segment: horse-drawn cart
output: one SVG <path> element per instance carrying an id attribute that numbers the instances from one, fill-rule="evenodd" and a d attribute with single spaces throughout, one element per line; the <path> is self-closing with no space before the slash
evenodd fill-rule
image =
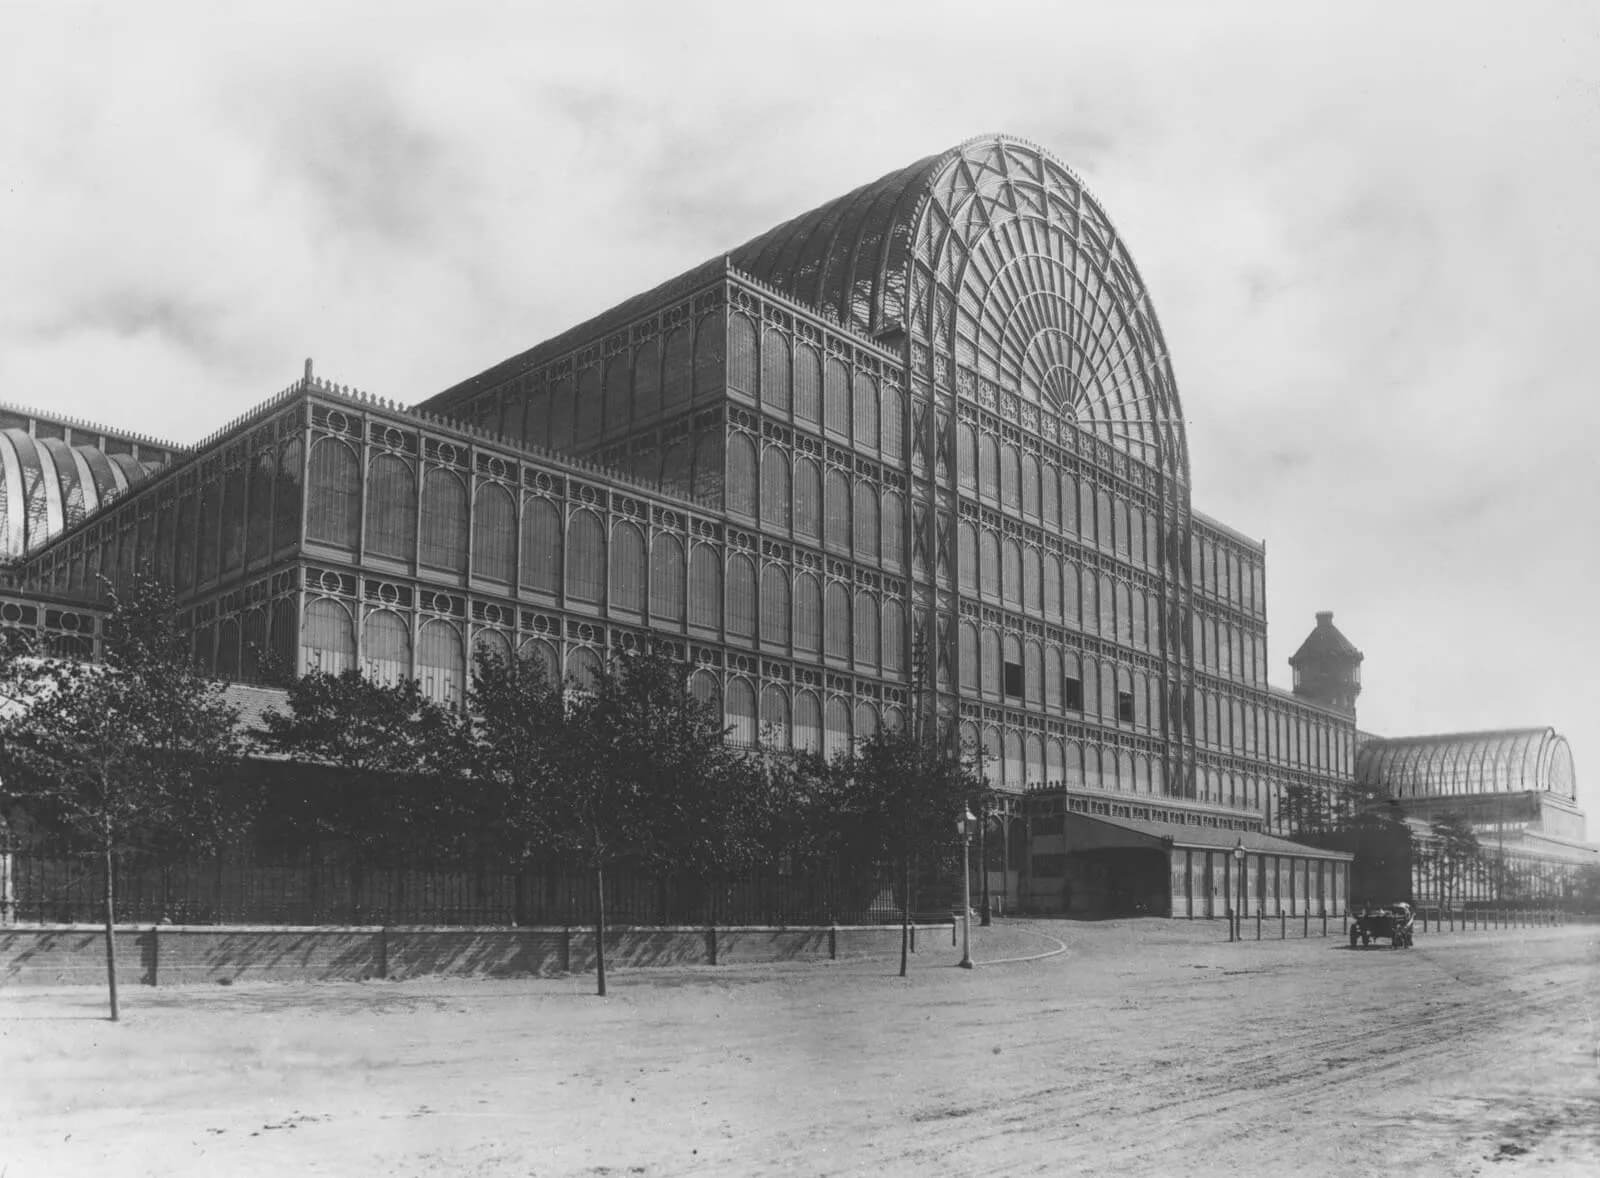
<path id="1" fill-rule="evenodd" d="M 1356 916 L 1350 928 L 1350 948 L 1370 946 L 1374 940 L 1388 939 L 1392 948 L 1413 947 L 1414 914 L 1410 905 L 1402 902 L 1394 904 L 1382 909 L 1367 909 Z"/>

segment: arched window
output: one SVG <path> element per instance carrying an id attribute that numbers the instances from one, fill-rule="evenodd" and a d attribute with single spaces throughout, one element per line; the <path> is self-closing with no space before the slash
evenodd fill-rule
<path id="1" fill-rule="evenodd" d="M 514 580 L 516 563 L 515 541 L 516 535 L 515 507 L 510 493 L 498 483 L 484 483 L 479 486 L 473 517 L 473 574 L 508 585 Z"/>
<path id="2" fill-rule="evenodd" d="M 796 694 L 794 705 L 793 743 L 796 750 L 804 752 L 820 752 L 823 746 L 822 718 L 821 707 L 816 695 L 809 691 L 801 691 Z"/>
<path id="3" fill-rule="evenodd" d="M 744 394 L 753 400 L 758 390 L 758 356 L 756 327 L 745 315 L 735 313 L 729 317 L 727 330 L 728 336 L 728 386 L 731 391 Z"/>
<path id="4" fill-rule="evenodd" d="M 604 370 L 604 419 L 602 428 L 610 434 L 627 428 L 630 423 L 632 364 L 626 351 L 612 356 L 606 362 Z"/>
<path id="5" fill-rule="evenodd" d="M 964 421 L 957 425 L 957 461 L 958 483 L 960 489 L 976 495 L 978 487 L 978 439 L 976 427 Z"/>
<path id="6" fill-rule="evenodd" d="M 721 558 L 717 549 L 710 544 L 698 543 L 691 548 L 690 564 L 689 625 L 712 631 L 719 628 L 722 612 L 722 581 Z"/>
<path id="7" fill-rule="evenodd" d="M 789 749 L 791 738 L 791 728 L 788 696 L 785 690 L 775 685 L 770 684 L 762 688 L 760 698 L 760 739 L 763 744 L 781 750 Z"/>
<path id="8" fill-rule="evenodd" d="M 410 465 L 394 454 L 379 454 L 371 460 L 368 477 L 366 544 L 368 553 L 410 562 L 416 557 L 416 505 L 414 477 Z"/>
<path id="9" fill-rule="evenodd" d="M 1078 486 L 1079 516 L 1079 528 L 1081 537 L 1086 543 L 1095 544 L 1101 533 L 1096 530 L 1095 489 L 1086 481 L 1081 481 Z"/>
<path id="10" fill-rule="evenodd" d="M 1061 560 L 1047 551 L 1042 558 L 1042 612 L 1047 620 L 1059 625 L 1063 620 L 1062 607 L 1062 571 Z"/>
<path id="11" fill-rule="evenodd" d="M 665 343 L 662 400 L 665 407 L 671 409 L 687 404 L 692 395 L 693 375 L 693 358 L 691 334 L 687 326 L 680 326 L 669 333 Z"/>
<path id="12" fill-rule="evenodd" d="M 307 518 L 307 539 L 353 550 L 357 544 L 360 525 L 361 493 L 358 458 L 352 447 L 334 438 L 320 438 L 311 449 L 309 503 Z M 180 525 L 180 534 L 187 529 Z"/>
<path id="13" fill-rule="evenodd" d="M 593 692 L 598 688 L 602 670 L 602 663 L 599 655 L 593 648 L 586 646 L 574 646 L 569 651 L 567 659 L 566 677 L 577 690 L 584 692 Z"/>
<path id="14" fill-rule="evenodd" d="M 998 787 L 1003 784 L 1004 764 L 1003 748 L 1000 733 L 992 727 L 985 727 L 982 743 L 982 770 L 985 783 L 992 787 Z"/>
<path id="15" fill-rule="evenodd" d="M 1038 549 L 1030 545 L 1023 550 L 1023 569 L 1022 586 L 1023 608 L 1035 616 L 1043 615 L 1042 558 Z"/>
<path id="16" fill-rule="evenodd" d="M 246 559 L 255 560 L 269 556 L 272 548 L 273 494 L 277 468 L 276 455 L 272 449 L 265 449 L 251 457 L 248 473 L 248 497 L 246 531 Z M 141 558 L 149 560 L 150 546 L 140 543 Z"/>
<path id="17" fill-rule="evenodd" d="M 762 643 L 782 647 L 788 644 L 790 633 L 790 584 L 787 570 L 779 564 L 767 564 L 762 571 L 760 607 L 760 635 Z"/>
<path id="18" fill-rule="evenodd" d="M 854 658 L 858 665 L 867 668 L 876 668 L 879 658 L 879 621 L 880 617 L 877 601 L 872 593 L 863 592 L 856 594 L 854 620 Z"/>
<path id="19" fill-rule="evenodd" d="M 729 728 L 727 739 L 731 743 L 748 746 L 755 745 L 758 737 L 757 703 L 754 688 L 748 680 L 740 677 L 732 677 L 727 684 L 725 710 L 725 721 Z"/>
<path id="20" fill-rule="evenodd" d="M 454 572 L 466 572 L 468 527 L 467 492 L 461 477 L 450 470 L 436 468 L 426 471 L 422 501 L 419 563 Z"/>
<path id="21" fill-rule="evenodd" d="M 764 448 L 762 456 L 761 509 L 762 523 L 768 527 L 785 531 L 789 529 L 791 500 L 790 491 L 790 450 L 783 446 L 771 445 Z"/>
<path id="22" fill-rule="evenodd" d="M 815 654 L 821 650 L 822 618 L 821 588 L 815 576 L 807 572 L 800 572 L 795 578 L 794 601 L 794 645 L 797 652 Z"/>
<path id="23" fill-rule="evenodd" d="M 851 494 L 848 478 L 841 469 L 830 467 L 825 474 L 825 517 L 824 540 L 827 549 L 848 553 L 851 548 Z"/>
<path id="24" fill-rule="evenodd" d="M 1030 734 L 1024 740 L 1024 760 L 1025 780 L 1030 784 L 1039 784 L 1045 780 L 1045 762 L 1042 739 L 1038 736 Z"/>
<path id="25" fill-rule="evenodd" d="M 521 529 L 521 569 L 520 582 L 522 587 L 553 596 L 559 592 L 564 544 L 558 510 L 550 500 L 539 497 L 527 497 L 525 501 Z"/>
<path id="26" fill-rule="evenodd" d="M 876 493 L 870 482 L 862 480 L 855 486 L 854 503 L 855 527 L 853 541 L 853 549 L 856 559 L 864 563 L 877 564 L 880 558 L 879 543 L 879 507 Z"/>
<path id="27" fill-rule="evenodd" d="M 1097 544 L 1105 550 L 1113 547 L 1115 536 L 1111 496 L 1106 490 L 1102 489 L 1096 492 Z"/>
<path id="28" fill-rule="evenodd" d="M 1041 515 L 1043 527 L 1049 534 L 1057 534 L 1061 529 L 1059 476 L 1055 467 L 1046 461 L 1040 474 Z"/>
<path id="29" fill-rule="evenodd" d="M 661 406 L 661 359 L 657 339 L 651 337 L 640 344 L 635 355 L 633 367 L 633 405 L 635 414 L 641 418 L 659 413 Z"/>
<path id="30" fill-rule="evenodd" d="M 849 591 L 841 581 L 829 581 L 825 589 L 825 607 L 823 632 L 825 653 L 831 659 L 848 660 L 852 634 L 850 600 Z"/>
<path id="31" fill-rule="evenodd" d="M 748 557 L 738 554 L 731 554 L 728 560 L 726 605 L 727 617 L 726 625 L 730 637 L 753 638 L 756 632 L 757 615 L 756 602 L 756 581 L 754 564 Z"/>
<path id="32" fill-rule="evenodd" d="M 1057 646 L 1050 644 L 1043 649 L 1043 704 L 1046 711 L 1052 715 L 1060 714 L 1063 709 L 1063 685 L 1062 654 Z"/>
<path id="33" fill-rule="evenodd" d="M 1117 600 L 1116 617 L 1118 640 L 1126 644 L 1131 644 L 1134 637 L 1134 631 L 1132 605 L 1132 593 L 1127 583 L 1119 581 L 1116 586 L 1116 596 Z"/>
<path id="34" fill-rule="evenodd" d="M 242 468 L 237 466 L 224 472 L 221 511 L 221 570 L 227 572 L 240 568 L 243 562 L 245 543 L 245 527 L 246 477 Z M 120 567 L 131 568 L 131 544 L 124 541 Z"/>
<path id="35" fill-rule="evenodd" d="M 801 456 L 796 458 L 793 492 L 794 529 L 797 537 L 816 543 L 821 539 L 821 517 L 822 505 L 821 472 L 816 462 L 809 458 Z"/>
<path id="36" fill-rule="evenodd" d="M 979 575 L 981 594 L 984 599 L 997 602 L 1000 597 L 1001 564 L 999 537 L 992 531 L 985 529 L 979 534 Z"/>
<path id="37" fill-rule="evenodd" d="M 960 591 L 976 596 L 978 588 L 979 559 L 978 554 L 978 535 L 976 526 L 968 521 L 961 521 L 958 525 L 958 551 L 959 583 Z"/>
<path id="38" fill-rule="evenodd" d="M 1130 519 L 1129 506 L 1121 497 L 1113 497 L 1115 547 L 1118 554 L 1127 559 L 1131 556 L 1129 536 Z"/>
<path id="39" fill-rule="evenodd" d="M 726 384 L 726 368 L 724 360 L 725 325 L 720 312 L 713 311 L 697 319 L 695 338 L 695 388 L 697 396 L 720 396 Z"/>
<path id="40" fill-rule="evenodd" d="M 1016 540 L 1008 537 L 1002 544 L 1003 574 L 1003 598 L 1007 607 L 1014 610 L 1020 609 L 1023 597 L 1021 546 Z"/>
<path id="41" fill-rule="evenodd" d="M 875 706 L 866 702 L 858 702 L 854 711 L 855 734 L 858 740 L 868 740 L 878 731 L 878 714 Z"/>
<path id="42" fill-rule="evenodd" d="M 578 373 L 578 388 L 576 398 L 575 443 L 581 444 L 595 440 L 602 430 L 603 405 L 601 383 L 601 369 L 597 361 Z"/>
<path id="43" fill-rule="evenodd" d="M 1039 642 L 1030 640 L 1024 651 L 1024 677 L 1025 699 L 1029 707 L 1037 709 L 1042 704 L 1044 675 L 1042 650 Z"/>
<path id="44" fill-rule="evenodd" d="M 441 704 L 452 706 L 459 704 L 465 697 L 465 662 L 460 633 L 454 624 L 437 619 L 424 622 L 419 634 L 417 656 L 417 675 L 426 696 Z"/>
<path id="45" fill-rule="evenodd" d="M 412 677 L 411 666 L 411 640 L 409 622 L 391 611 L 381 610 L 369 613 L 365 621 L 362 644 L 362 656 L 364 673 L 368 679 L 383 685 L 393 685 Z"/>
<path id="46" fill-rule="evenodd" d="M 1128 517 L 1129 552 L 1133 561 L 1140 564 L 1145 563 L 1145 537 L 1144 527 L 1145 517 L 1142 511 L 1135 508 L 1130 511 Z"/>
<path id="47" fill-rule="evenodd" d="M 727 439 L 727 471 L 726 504 L 729 511 L 752 517 L 756 514 L 757 483 L 756 456 L 754 442 L 749 436 L 741 432 L 734 432 Z"/>
<path id="48" fill-rule="evenodd" d="M 594 604 L 602 602 L 604 598 L 607 568 L 605 535 L 598 517 L 592 512 L 580 510 L 574 513 L 569 521 L 567 549 L 567 595 L 574 600 Z"/>
<path id="49" fill-rule="evenodd" d="M 1024 515 L 1031 519 L 1038 519 L 1040 512 L 1040 483 L 1039 460 L 1031 453 L 1023 453 L 1021 463 L 1021 508 Z"/>
<path id="50" fill-rule="evenodd" d="M 779 332 L 769 328 L 763 334 L 761 399 L 764 405 L 782 414 L 789 413 L 791 402 L 791 365 L 790 346 L 787 338 Z"/>
<path id="51" fill-rule="evenodd" d="M 897 600 L 885 600 L 883 607 L 883 623 L 881 636 L 883 669 L 886 675 L 899 676 L 904 671 L 906 639 L 903 608 Z"/>
<path id="52" fill-rule="evenodd" d="M 963 691 L 978 691 L 980 664 L 978 630 L 972 623 L 962 622 L 959 629 L 959 684 Z"/>
<path id="53" fill-rule="evenodd" d="M 618 522 L 614 527 L 610 552 L 610 603 L 613 608 L 642 614 L 646 598 L 646 554 L 644 538 L 637 526 L 627 522 Z"/>
<path id="54" fill-rule="evenodd" d="M 850 392 L 849 373 L 841 361 L 830 356 L 826 363 L 824 378 L 824 426 L 827 433 L 843 440 L 848 440 L 850 427 Z"/>
<path id="55" fill-rule="evenodd" d="M 472 642 L 472 652 L 471 667 L 476 668 L 485 659 L 499 660 L 503 665 L 511 662 L 511 644 L 508 635 L 502 631 L 486 627 L 481 627 L 476 629 Z"/>
<path id="56" fill-rule="evenodd" d="M 881 542 L 882 558 L 885 565 L 894 570 L 904 569 L 904 501 L 897 491 L 885 490 L 882 499 L 882 523 Z"/>
<path id="57" fill-rule="evenodd" d="M 1024 774 L 1024 764 L 1021 737 L 1017 732 L 1006 732 L 1004 739 L 1004 764 L 1003 781 L 1008 788 L 1021 789 L 1025 783 Z"/>
<path id="58" fill-rule="evenodd" d="M 1021 507 L 1020 492 L 1020 457 L 1016 446 L 1007 441 L 1001 449 L 1000 458 L 1001 499 L 1003 507 L 1014 514 L 1020 512 Z"/>
<path id="59" fill-rule="evenodd" d="M 690 679 L 690 693 L 697 702 L 721 712 L 721 692 L 718 680 L 712 672 L 702 669 L 694 672 Z"/>
<path id="60" fill-rule="evenodd" d="M 278 453 L 274 503 L 273 550 L 281 549 L 298 542 L 301 525 L 304 446 L 296 437 L 285 443 Z"/>
<path id="61" fill-rule="evenodd" d="M 1078 482 L 1074 476 L 1066 471 L 1062 471 L 1060 479 L 1060 507 L 1062 515 L 1062 533 L 1068 535 L 1080 535 Z"/>
<path id="62" fill-rule="evenodd" d="M 724 489 L 723 439 L 720 433 L 705 433 L 695 442 L 692 485 L 694 497 L 713 503 L 720 501 Z"/>
<path id="63" fill-rule="evenodd" d="M 1084 633 L 1095 633 L 1098 626 L 1100 615 L 1099 604 L 1098 581 L 1092 570 L 1084 569 L 1081 578 L 1081 598 L 1080 605 L 1081 627 Z"/>
<path id="64" fill-rule="evenodd" d="M 903 441 L 905 402 L 903 393 L 897 385 L 886 383 L 881 388 L 881 453 L 886 461 L 898 465 L 903 458 L 904 450 Z"/>
<path id="65" fill-rule="evenodd" d="M 685 565 L 682 541 L 670 534 L 656 533 L 651 546 L 650 595 L 650 612 L 654 620 L 678 623 L 684 621 L 685 599 Z"/>
<path id="66" fill-rule="evenodd" d="M 854 441 L 858 448 L 876 449 L 879 442 L 880 421 L 877 382 L 869 375 L 858 371 L 854 378 Z"/>
<path id="67" fill-rule="evenodd" d="M 821 361 L 815 349 L 804 343 L 796 344 L 794 364 L 794 413 L 797 421 L 815 428 L 821 425 L 822 377 Z"/>
<path id="68" fill-rule="evenodd" d="M 983 433 L 979 440 L 979 480 L 978 493 L 981 498 L 988 502 L 998 502 L 1000 490 L 1000 458 L 999 443 L 993 434 Z"/>
<path id="69" fill-rule="evenodd" d="M 825 755 L 831 758 L 850 749 L 852 742 L 852 731 L 849 710 L 846 702 L 840 697 L 834 696 L 828 698 L 825 706 L 824 747 Z"/>
<path id="70" fill-rule="evenodd" d="M 1045 753 L 1044 780 L 1053 785 L 1058 785 L 1064 781 L 1065 767 L 1062 742 L 1052 738 L 1045 742 Z"/>
<path id="71" fill-rule="evenodd" d="M 992 629 L 986 628 L 981 631 L 980 677 L 982 695 L 992 699 L 999 698 L 1001 691 L 1001 663 L 999 634 Z"/>
<path id="72" fill-rule="evenodd" d="M 313 599 L 306 604 L 301 630 L 301 660 L 306 672 L 319 671 L 336 676 L 356 665 L 356 644 L 353 620 L 346 606 L 331 599 Z"/>
<path id="73" fill-rule="evenodd" d="M 1063 784 L 1069 788 L 1081 788 L 1085 785 L 1086 777 L 1082 749 L 1076 742 L 1069 741 L 1064 744 L 1063 771 Z"/>

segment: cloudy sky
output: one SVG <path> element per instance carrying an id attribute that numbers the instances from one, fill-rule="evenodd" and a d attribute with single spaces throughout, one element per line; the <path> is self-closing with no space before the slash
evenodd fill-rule
<path id="1" fill-rule="evenodd" d="M 308 355 L 325 376 L 410 403 L 837 194 L 977 133 L 1006 130 L 1044 145 L 1085 177 L 1118 224 L 1149 284 L 1171 349 L 1188 422 L 1197 507 L 1267 544 L 1273 677 L 1288 683 L 1285 661 L 1324 607 L 1365 654 L 1361 726 L 1384 735 L 1551 723 L 1572 739 L 1593 838 L 1600 834 L 1600 627 L 1595 622 L 1600 409 L 1588 346 L 1600 328 L 1600 7 L 1591 3 L 1107 3 L 508 4 L 83 4 L 7 0 L 0 9 L 0 398 L 190 442 L 293 381 Z"/>

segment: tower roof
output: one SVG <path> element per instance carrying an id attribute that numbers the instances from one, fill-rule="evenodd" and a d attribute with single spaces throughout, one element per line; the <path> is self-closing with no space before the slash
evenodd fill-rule
<path id="1" fill-rule="evenodd" d="M 1364 656 L 1333 624 L 1331 611 L 1321 611 L 1316 614 L 1316 626 L 1289 660 L 1290 666 L 1298 666 L 1302 661 L 1334 658 L 1360 662 Z"/>

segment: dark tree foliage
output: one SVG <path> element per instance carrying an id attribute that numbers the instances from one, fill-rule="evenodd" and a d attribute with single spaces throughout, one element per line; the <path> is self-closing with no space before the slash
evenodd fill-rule
<path id="1" fill-rule="evenodd" d="M 478 849 L 481 838 L 475 796 L 466 783 L 464 764 L 467 741 L 463 717 L 427 697 L 416 679 L 387 684 L 372 681 L 351 668 L 334 676 L 316 670 L 288 684 L 288 711 L 267 713 L 257 735 L 265 749 L 299 762 L 327 766 L 337 772 L 306 780 L 306 792 L 270 819 L 275 829 L 263 832 L 269 840 L 303 844 L 329 838 L 356 851 L 359 860 L 390 863 L 462 861 Z"/>
<path id="2" fill-rule="evenodd" d="M 230 804 L 224 785 L 240 754 L 236 711 L 225 702 L 222 685 L 201 678 L 191 665 L 188 636 L 178 629 L 170 589 L 141 575 L 123 592 L 112 591 L 103 662 L 93 663 L 50 657 L 13 638 L 0 655 L 0 795 L 8 811 L 22 820 L 96 849 L 104 865 L 106 945 L 111 1018 L 118 1018 L 114 946 L 115 866 L 118 856 L 136 850 L 170 853 L 212 850 L 245 822 L 244 811 Z"/>
<path id="3" fill-rule="evenodd" d="M 958 818 L 982 787 L 954 747 L 917 738 L 909 729 L 880 729 L 859 743 L 855 751 L 836 760 L 824 781 L 830 795 L 823 801 L 837 817 L 833 828 L 841 850 L 860 861 L 892 863 L 902 887 L 902 937 L 901 976 L 907 973 L 912 869 L 918 858 L 934 855 L 956 844 Z"/>

